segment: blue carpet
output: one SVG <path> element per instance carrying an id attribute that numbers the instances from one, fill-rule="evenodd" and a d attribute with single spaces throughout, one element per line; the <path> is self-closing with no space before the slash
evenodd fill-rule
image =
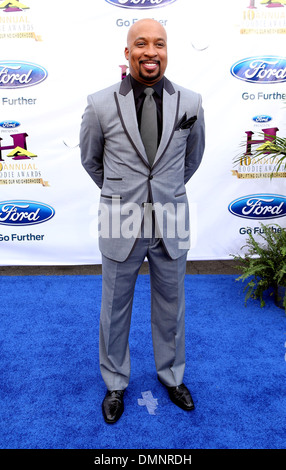
<path id="1" fill-rule="evenodd" d="M 284 311 L 275 306 L 270 298 L 263 310 L 258 301 L 251 301 L 244 307 L 243 284 L 235 282 L 236 275 L 187 275 L 186 280 L 186 340 L 187 362 L 185 381 L 192 393 L 196 406 L 195 411 L 188 413 L 179 409 L 169 401 L 166 391 L 157 380 L 153 357 L 150 326 L 149 276 L 140 275 L 137 283 L 130 337 L 132 365 L 131 381 L 125 396 L 125 411 L 119 422 L 112 426 L 105 425 L 101 413 L 101 402 L 106 391 L 98 369 L 98 325 L 100 308 L 101 276 L 53 276 L 1 277 L 1 321 L 0 344 L 1 362 L 0 449 L 286 449 L 286 411 L 285 388 L 286 364 L 286 319 Z M 142 392 L 151 392 L 158 404 L 155 414 L 149 414 L 147 406 L 139 406 L 137 399 L 142 398 Z"/>

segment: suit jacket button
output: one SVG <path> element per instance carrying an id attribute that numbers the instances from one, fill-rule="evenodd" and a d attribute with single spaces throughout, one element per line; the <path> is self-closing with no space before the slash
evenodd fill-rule
<path id="1" fill-rule="evenodd" d="M 152 180 L 153 178 L 153 176 L 151 174 L 149 177 L 149 180 Z"/>

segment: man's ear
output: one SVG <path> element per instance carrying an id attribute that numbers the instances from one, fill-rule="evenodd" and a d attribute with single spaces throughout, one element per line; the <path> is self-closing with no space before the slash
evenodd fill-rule
<path id="1" fill-rule="evenodd" d="M 125 47 L 125 51 L 124 52 L 126 60 L 129 60 L 129 51 L 128 47 Z"/>

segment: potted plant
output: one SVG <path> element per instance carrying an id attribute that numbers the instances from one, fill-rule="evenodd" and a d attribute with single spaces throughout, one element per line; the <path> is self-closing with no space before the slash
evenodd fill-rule
<path id="1" fill-rule="evenodd" d="M 246 249 L 245 255 L 234 255 L 234 259 L 238 262 L 238 268 L 241 274 L 236 280 L 248 281 L 244 289 L 246 292 L 245 305 L 250 298 L 259 299 L 262 308 L 265 304 L 264 294 L 269 291 L 270 295 L 274 295 L 275 302 L 279 307 L 284 308 L 286 314 L 286 230 L 278 225 L 265 225 L 261 223 L 258 235 L 262 240 L 260 242 L 256 240 L 251 231 L 243 249 Z"/>

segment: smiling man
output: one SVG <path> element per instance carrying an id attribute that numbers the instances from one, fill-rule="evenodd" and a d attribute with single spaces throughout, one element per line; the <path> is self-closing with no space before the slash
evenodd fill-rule
<path id="1" fill-rule="evenodd" d="M 189 212 L 185 185 L 200 165 L 205 145 L 204 118 L 201 96 L 169 81 L 165 76 L 167 64 L 167 33 L 160 23 L 152 19 L 144 19 L 135 23 L 128 32 L 125 56 L 129 63 L 130 74 L 119 83 L 90 95 L 81 125 L 80 142 L 82 164 L 100 190 L 99 245 L 102 255 L 102 297 L 100 321 L 100 370 L 107 389 L 102 405 L 102 413 L 107 424 L 115 423 L 123 413 L 124 407 L 123 397 L 129 382 L 130 374 L 129 333 L 135 285 L 139 270 L 144 260 L 148 258 L 151 284 L 151 317 L 153 348 L 158 379 L 165 387 L 173 403 L 187 411 L 194 410 L 194 405 L 190 392 L 183 382 L 185 366 L 185 311 L 184 282 L 187 254 L 189 247 Z M 137 213 L 137 231 L 128 231 L 131 210 Z M 170 221 L 174 230 L 168 230 Z"/>
<path id="2" fill-rule="evenodd" d="M 127 46 L 125 49 L 125 56 L 129 63 L 129 67 L 130 73 L 133 78 L 146 85 L 151 86 L 161 80 L 165 72 L 167 65 L 167 36 L 164 28 L 158 23 L 151 20 L 149 21 L 145 20 L 144 22 L 145 26 L 142 33 L 142 21 L 136 22 L 130 29 L 127 38 Z"/>

